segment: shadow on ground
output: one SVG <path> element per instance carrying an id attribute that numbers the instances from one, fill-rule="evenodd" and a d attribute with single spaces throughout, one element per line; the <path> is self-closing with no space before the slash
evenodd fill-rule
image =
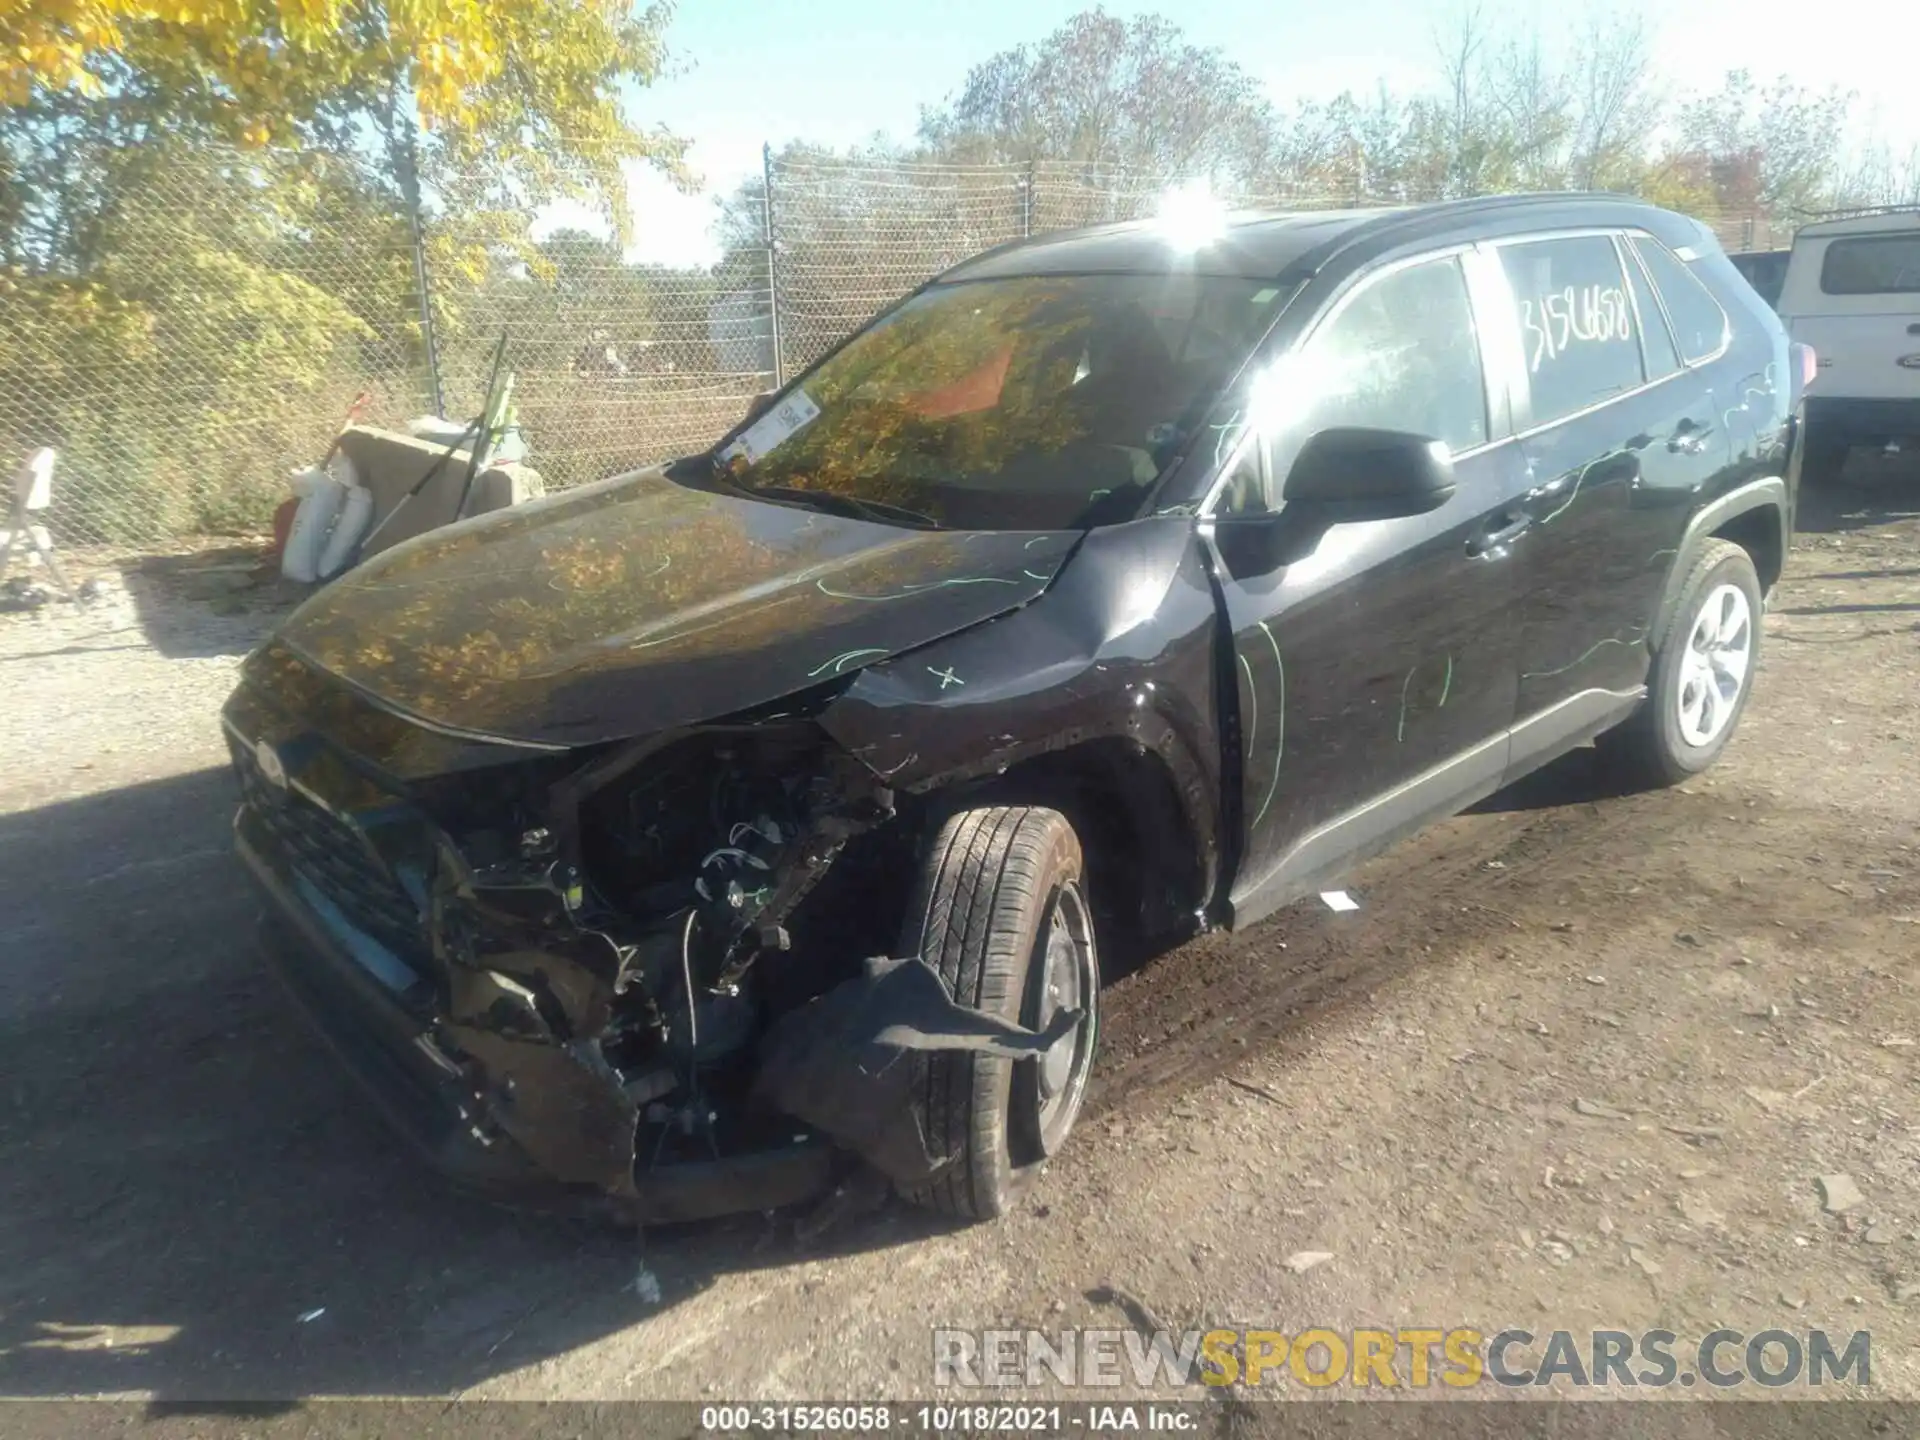
<path id="1" fill-rule="evenodd" d="M 605 1337 L 653 1312 L 632 1290 L 642 1254 L 638 1237 L 606 1227 L 509 1213 L 449 1190 L 379 1126 L 256 961 L 251 934 L 256 910 L 226 841 L 232 785 L 224 771 L 204 771 L 0 818 L 0 941 L 15 960 L 0 979 L 0 1054 L 7 1058 L 0 1128 L 0 1393 L 37 1396 L 145 1391 L 172 1400 L 250 1401 L 303 1394 L 446 1394 Z M 898 1204 L 840 1227 L 803 1252 L 787 1224 L 752 1218 L 648 1233 L 644 1258 L 672 1308 L 725 1273 L 922 1240 L 942 1224 Z M 1590 799 L 1595 789 L 1587 751 L 1543 774 L 1526 808 Z M 1352 988 L 1331 975 L 1330 1004 Z"/>
<path id="2" fill-rule="evenodd" d="M 314 588 L 286 582 L 257 546 L 238 546 L 192 553 L 138 557 L 119 566 L 119 582 L 131 602 L 139 633 L 155 651 L 168 658 L 198 658 L 246 653 Z"/>
<path id="3" fill-rule="evenodd" d="M 650 1313 L 632 1289 L 641 1253 L 632 1233 L 512 1214 L 448 1191 L 375 1122 L 255 961 L 251 938 L 255 909 L 226 843 L 232 785 L 224 772 L 204 771 L 0 819 L 0 949 L 11 958 L 0 978 L 0 1214 L 0 1394 L 31 1395 L 149 1391 L 162 1398 L 238 1400 L 304 1394 L 443 1394 L 608 1335 Z M 726 1270 L 784 1265 L 799 1255 L 789 1231 L 755 1218 L 648 1234 L 645 1258 L 672 1306 Z M 805 1256 L 913 1242 L 938 1228 L 915 1213 L 893 1208 L 832 1232 Z"/>
<path id="4" fill-rule="evenodd" d="M 253 903 L 228 845 L 231 783 L 223 771 L 203 771 L 0 818 L 0 1177 L 0 1393 L 35 1396 L 139 1391 L 178 1401 L 241 1401 L 304 1394 L 444 1395 L 608 1336 L 653 1312 L 631 1288 L 641 1256 L 631 1234 L 505 1213 L 446 1190 L 380 1128 L 278 994 L 253 955 Z M 1344 922 L 1203 939 L 1112 1007 L 1114 1050 L 1094 1115 L 1154 1085 L 1189 1085 L 1232 1064 L 1235 1039 L 1262 1045 L 1320 1006 L 1359 1002 L 1386 977 L 1435 962 L 1425 943 L 1441 910 L 1498 928 L 1510 924 L 1469 882 L 1541 813 L 1561 825 L 1620 796 L 1600 757 L 1581 749 L 1453 823 L 1374 862 L 1383 900 Z M 645 1258 L 671 1309 L 727 1272 L 787 1265 L 800 1256 L 787 1230 L 753 1218 L 649 1235 Z M 938 1225 L 899 1206 L 831 1233 L 826 1247 L 848 1252 L 917 1242 Z M 1809 527 L 1846 525 L 1810 505 Z"/>
<path id="5" fill-rule="evenodd" d="M 1475 805 L 1468 813 L 1487 814 L 1545 810 L 1568 806 L 1597 804 L 1630 796 L 1642 788 L 1613 763 L 1603 749 L 1587 745 L 1565 755 Z"/>
<path id="6" fill-rule="evenodd" d="M 1920 454 L 1904 453 L 1889 456 L 1875 451 L 1855 450 L 1839 474 L 1804 476 L 1800 492 L 1796 526 L 1802 534 L 1838 534 L 1920 516 Z"/>

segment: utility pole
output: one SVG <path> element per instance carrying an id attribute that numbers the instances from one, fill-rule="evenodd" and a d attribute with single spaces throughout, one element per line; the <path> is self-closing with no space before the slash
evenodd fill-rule
<path id="1" fill-rule="evenodd" d="M 431 292 L 425 254 L 425 232 L 423 222 L 417 146 L 417 123 L 409 103 L 405 143 L 398 156 L 401 186 L 410 224 L 414 278 L 418 297 L 419 315 L 433 409 L 437 417 L 445 418 L 445 406 Z"/>
<path id="2" fill-rule="evenodd" d="M 769 286 L 769 307 L 774 381 L 776 390 L 784 386 L 784 369 L 779 311 L 779 285 L 776 261 L 778 247 L 774 231 L 773 172 L 770 143 L 763 143 L 763 229 L 766 242 L 766 261 Z"/>

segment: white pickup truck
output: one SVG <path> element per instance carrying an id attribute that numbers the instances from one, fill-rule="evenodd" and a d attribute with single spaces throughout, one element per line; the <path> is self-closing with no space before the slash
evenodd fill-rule
<path id="1" fill-rule="evenodd" d="M 1920 440 L 1920 207 L 1863 214 L 1809 225 L 1797 232 L 1777 308 L 1794 341 L 1812 346 L 1818 357 L 1818 377 L 1806 400 L 1805 476 L 1817 483 L 1837 473 L 1853 445 L 1885 445 Z"/>

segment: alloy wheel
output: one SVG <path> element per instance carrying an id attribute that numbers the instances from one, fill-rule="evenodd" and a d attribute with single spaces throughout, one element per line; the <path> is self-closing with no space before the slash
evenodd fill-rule
<path id="1" fill-rule="evenodd" d="M 1678 729 L 1687 745 L 1705 747 L 1719 737 L 1731 721 L 1750 672 L 1754 646 L 1752 607 L 1745 592 L 1737 585 L 1725 583 L 1712 588 L 1695 614 L 1682 663 L 1676 701 Z"/>

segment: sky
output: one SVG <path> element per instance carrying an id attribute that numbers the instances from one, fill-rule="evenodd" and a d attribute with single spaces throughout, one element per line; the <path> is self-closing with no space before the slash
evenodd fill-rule
<path id="1" fill-rule="evenodd" d="M 1092 0 L 696 0 L 681 0 L 666 35 L 673 56 L 668 77 L 632 95 L 629 113 L 643 125 L 661 124 L 689 141 L 689 161 L 704 183 L 700 194 L 684 195 L 649 171 L 630 176 L 636 236 L 630 259 L 676 265 L 706 264 L 719 258 L 711 228 L 716 199 L 760 166 L 761 144 L 800 139 L 844 147 L 881 135 L 911 137 L 922 105 L 935 105 L 959 89 L 970 67 L 1016 44 L 1037 42 Z M 1816 7 L 1789 7 L 1764 0 L 1692 0 L 1665 6 L 1649 2 L 1637 9 L 1653 27 L 1659 71 L 1675 95 L 1715 88 L 1726 70 L 1744 67 L 1765 78 L 1785 70 L 1797 84 L 1857 91 L 1854 123 L 1862 138 L 1884 137 L 1900 151 L 1920 140 L 1920 94 L 1912 45 L 1890 42 L 1889 22 L 1904 0 L 1824 0 Z M 1269 0 L 1163 0 L 1157 5 L 1108 0 L 1105 9 L 1122 17 L 1155 12 L 1175 18 L 1193 44 L 1220 47 L 1260 81 L 1282 110 L 1347 91 L 1414 90 L 1433 82 L 1437 33 L 1458 20 L 1460 0 L 1356 0 L 1284 7 Z M 1482 0 L 1484 18 L 1517 30 L 1537 29 L 1550 49 L 1580 17 L 1579 5 Z M 580 219 L 558 208 L 543 218 L 542 230 Z"/>

